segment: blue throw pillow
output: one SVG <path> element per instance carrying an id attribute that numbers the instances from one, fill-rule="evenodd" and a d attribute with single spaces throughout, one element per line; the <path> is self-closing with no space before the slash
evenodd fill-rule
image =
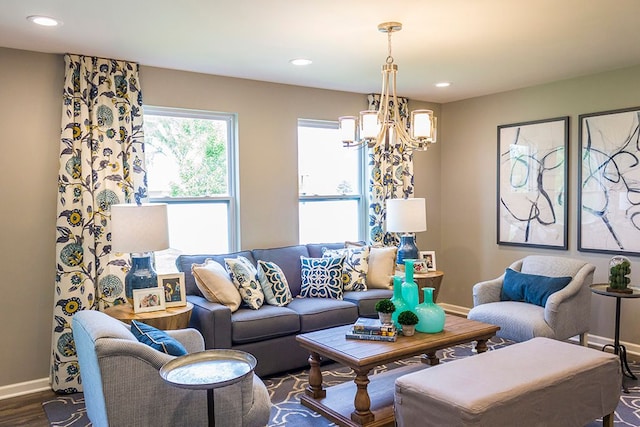
<path id="1" fill-rule="evenodd" d="M 185 355 L 188 353 L 184 346 L 178 341 L 163 331 L 143 323 L 132 320 L 131 325 L 131 331 L 138 341 L 148 345 L 157 350 L 173 356 L 180 356 Z"/>
<path id="2" fill-rule="evenodd" d="M 501 300 L 506 301 L 520 301 L 538 305 L 544 307 L 549 296 L 554 293 L 562 289 L 570 283 L 573 278 L 568 276 L 560 277 L 552 277 L 521 273 L 509 268 L 506 270 L 501 293 Z"/>
<path id="3" fill-rule="evenodd" d="M 310 298 L 316 297 L 321 298 L 343 299 L 343 291 L 342 272 L 344 257 L 308 258 L 301 255 L 301 289 L 300 296 Z"/>

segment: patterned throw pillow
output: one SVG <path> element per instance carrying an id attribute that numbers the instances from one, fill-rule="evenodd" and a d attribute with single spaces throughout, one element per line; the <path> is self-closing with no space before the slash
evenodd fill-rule
<path id="1" fill-rule="evenodd" d="M 148 345 L 157 350 L 173 356 L 179 356 L 186 355 L 187 351 L 183 345 L 180 342 L 163 331 L 132 319 L 131 324 L 131 331 L 138 341 L 147 345 Z"/>
<path id="2" fill-rule="evenodd" d="M 301 290 L 300 297 L 343 299 L 342 269 L 344 257 L 310 258 L 301 256 Z"/>
<path id="3" fill-rule="evenodd" d="M 368 269 L 369 249 L 368 245 L 363 247 L 339 249 L 332 250 L 323 248 L 323 257 L 337 257 L 344 256 L 345 258 L 343 265 L 342 273 L 343 291 L 363 291 L 367 290 L 367 286 L 366 281 Z"/>
<path id="4" fill-rule="evenodd" d="M 276 263 L 258 260 L 257 276 L 264 294 L 266 304 L 277 306 L 284 306 L 293 300 L 286 277 L 280 267 Z"/>
<path id="5" fill-rule="evenodd" d="M 260 284 L 257 277 L 257 270 L 247 258 L 239 256 L 236 258 L 225 258 L 225 263 L 234 284 L 237 288 L 243 301 L 251 308 L 257 310 L 263 305 L 264 299 L 264 295 Z"/>

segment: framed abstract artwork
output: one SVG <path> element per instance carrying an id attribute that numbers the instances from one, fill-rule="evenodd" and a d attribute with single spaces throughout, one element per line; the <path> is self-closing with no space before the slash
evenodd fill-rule
<path id="1" fill-rule="evenodd" d="M 525 246 L 566 250 L 568 246 L 567 209 L 567 191 L 568 171 L 566 155 L 568 149 L 569 131 L 569 116 L 504 125 L 497 127 L 498 150 L 497 157 L 497 243 L 502 245 Z"/>
<path id="2" fill-rule="evenodd" d="M 578 198 L 578 251 L 640 256 L 640 134 L 639 130 L 640 114 L 640 107 L 579 115 L 579 144 L 580 162 L 578 170 L 579 189 Z"/>

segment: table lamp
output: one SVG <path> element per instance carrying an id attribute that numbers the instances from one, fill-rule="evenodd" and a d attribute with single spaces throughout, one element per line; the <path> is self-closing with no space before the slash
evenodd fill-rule
<path id="1" fill-rule="evenodd" d="M 427 231 L 426 218 L 426 202 L 424 198 L 409 198 L 407 199 L 388 199 L 386 202 L 386 228 L 387 232 L 393 232 L 402 233 L 397 255 L 396 263 L 402 265 L 405 259 L 417 259 L 419 256 L 418 248 L 415 243 L 415 232 Z"/>
<path id="2" fill-rule="evenodd" d="M 129 303 L 133 304 L 133 290 L 146 288 L 157 287 L 157 275 L 151 260 L 152 252 L 169 248 L 169 236 L 168 231 L 167 204 L 117 204 L 111 206 L 111 238 L 113 251 L 122 253 L 129 252 L 131 256 L 131 268 L 125 277 L 125 294 Z"/>

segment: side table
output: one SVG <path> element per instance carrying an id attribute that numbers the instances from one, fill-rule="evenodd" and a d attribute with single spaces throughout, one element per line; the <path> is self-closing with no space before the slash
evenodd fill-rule
<path id="1" fill-rule="evenodd" d="M 104 310 L 105 313 L 128 324 L 133 320 L 140 321 L 156 328 L 164 330 L 183 329 L 188 327 L 191 314 L 193 307 L 193 303 L 187 302 L 186 306 L 176 307 L 171 307 L 164 310 L 139 313 L 135 313 L 130 304 L 121 304 L 110 307 Z"/>
<path id="2" fill-rule="evenodd" d="M 631 379 L 637 380 L 637 378 L 631 371 L 627 360 L 626 347 L 622 344 L 620 344 L 620 329 L 621 299 L 624 298 L 640 298 L 640 288 L 630 288 L 633 293 L 625 293 L 609 291 L 607 290 L 608 284 L 604 283 L 605 284 L 593 284 L 590 288 L 593 293 L 609 297 L 613 297 L 616 298 L 615 331 L 614 345 L 608 344 L 602 347 L 603 352 L 608 347 L 612 347 L 615 354 L 620 357 L 622 371 L 623 375 Z M 623 388 L 625 393 L 629 393 L 628 392 L 623 380 Z"/>
<path id="3" fill-rule="evenodd" d="M 436 302 L 439 291 L 444 273 L 441 271 L 430 271 L 423 273 L 418 273 L 414 272 L 414 280 L 418 286 L 419 290 L 419 303 L 422 303 L 424 298 L 423 293 L 420 289 L 427 287 L 431 287 L 435 289 L 433 296 L 434 303 Z M 404 281 L 405 272 L 400 270 L 396 270 L 395 275 L 400 276 Z"/>
<path id="4" fill-rule="evenodd" d="M 215 426 L 215 412 L 214 389 L 224 387 L 239 382 L 254 371 L 257 362 L 254 356 L 242 351 L 222 349 L 214 349 L 189 354 L 175 358 L 162 366 L 159 373 L 163 380 L 177 387 L 200 390 L 206 389 L 208 401 L 208 416 L 209 426 Z"/>

